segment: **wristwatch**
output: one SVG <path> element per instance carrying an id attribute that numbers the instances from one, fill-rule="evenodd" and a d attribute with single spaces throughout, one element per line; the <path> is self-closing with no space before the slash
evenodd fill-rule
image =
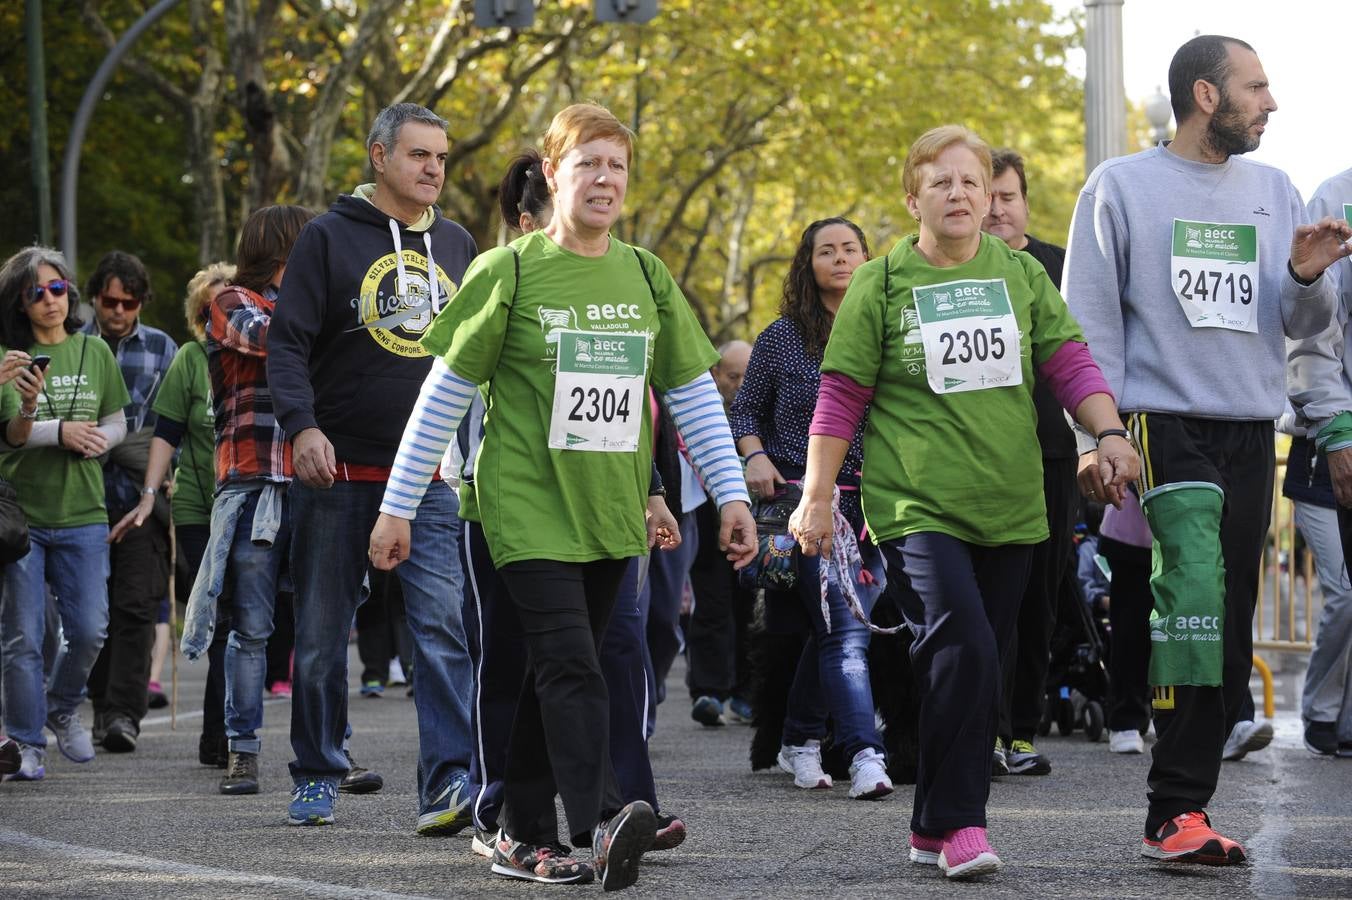
<path id="1" fill-rule="evenodd" d="M 142 496 L 149 495 L 153 496 L 157 494 L 158 490 L 153 487 L 143 487 L 140 493 Z"/>
<path id="2" fill-rule="evenodd" d="M 651 486 L 648 493 L 649 498 L 654 496 L 661 497 L 665 500 L 667 496 L 667 491 L 664 485 L 658 485 L 656 486 Z"/>
<path id="3" fill-rule="evenodd" d="M 25 411 L 21 406 L 19 412 L 19 418 L 26 420 L 36 420 L 38 409 L 36 405 L 31 411 Z"/>

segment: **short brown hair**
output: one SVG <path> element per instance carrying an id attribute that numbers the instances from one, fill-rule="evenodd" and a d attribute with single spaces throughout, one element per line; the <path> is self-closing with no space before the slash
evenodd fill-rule
<path id="1" fill-rule="evenodd" d="M 626 149 L 627 159 L 632 160 L 634 134 L 606 108 L 596 103 L 587 102 L 570 105 L 555 115 L 542 141 L 543 156 L 555 164 L 575 146 L 599 139 L 613 140 L 624 145 Z"/>
<path id="2" fill-rule="evenodd" d="M 184 312 L 187 325 L 198 340 L 203 340 L 205 336 L 204 324 L 211 296 L 211 287 L 227 283 L 235 276 L 236 268 L 233 264 L 217 261 L 198 271 L 190 280 L 187 286 L 184 304 Z"/>
<path id="3" fill-rule="evenodd" d="M 314 213 L 305 207 L 286 205 L 260 207 L 250 215 L 242 227 L 237 254 L 237 272 L 231 283 L 260 294 L 268 287 L 277 268 L 285 264 L 291 249 L 305 224 L 314 217 Z"/>
<path id="4" fill-rule="evenodd" d="M 920 136 L 910 147 L 903 169 L 903 187 L 907 194 L 916 196 L 919 192 L 919 167 L 934 161 L 944 150 L 955 144 L 962 144 L 975 154 L 983 170 L 987 191 L 993 178 L 992 169 L 992 156 L 990 146 L 974 132 L 960 125 L 943 125 L 929 130 Z"/>
<path id="5" fill-rule="evenodd" d="M 1026 181 L 1024 158 L 1016 151 L 1009 148 L 1002 148 L 993 152 L 992 157 L 992 178 L 1000 177 L 1006 170 L 1013 169 L 1017 174 L 1022 196 L 1026 198 L 1027 194 L 1027 179 Z"/>

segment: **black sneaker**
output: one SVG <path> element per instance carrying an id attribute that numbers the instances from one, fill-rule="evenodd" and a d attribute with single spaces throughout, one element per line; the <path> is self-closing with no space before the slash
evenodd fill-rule
<path id="1" fill-rule="evenodd" d="M 656 831 L 651 848 L 652 851 L 662 851 L 672 849 L 683 843 L 687 836 L 687 830 L 682 820 L 675 816 L 667 814 L 657 814 L 656 819 Z"/>
<path id="2" fill-rule="evenodd" d="M 492 871 L 502 876 L 550 884 L 590 883 L 594 878 L 594 871 L 592 866 L 571 856 L 568 847 L 558 843 L 531 845 L 515 841 L 500 832 L 495 843 L 493 856 Z"/>
<path id="3" fill-rule="evenodd" d="M 228 764 L 228 739 L 224 734 L 214 735 L 203 733 L 199 739 L 199 761 L 202 765 L 225 769 Z"/>
<path id="4" fill-rule="evenodd" d="M 259 793 L 258 755 L 254 753 L 240 752 L 229 752 L 226 773 L 219 781 L 219 790 L 222 795 L 247 795 Z"/>
<path id="5" fill-rule="evenodd" d="M 1336 754 L 1338 758 L 1352 758 L 1352 742 L 1345 742 L 1339 741 Z"/>
<path id="6" fill-rule="evenodd" d="M 1323 756 L 1334 756 L 1338 754 L 1339 746 L 1335 723 L 1331 722 L 1310 721 L 1305 725 L 1304 734 L 1304 744 L 1307 750 L 1316 755 Z"/>
<path id="7" fill-rule="evenodd" d="M 109 716 L 102 744 L 105 750 L 116 753 L 128 753 L 136 750 L 139 731 L 135 723 L 128 716 Z"/>
<path id="8" fill-rule="evenodd" d="M 349 751 L 344 751 L 349 764 L 349 770 L 339 782 L 338 791 L 353 794 L 364 794 L 378 792 L 383 786 L 383 778 L 379 773 L 363 768 L 356 764 Z"/>
<path id="9" fill-rule="evenodd" d="M 476 827 L 473 831 L 473 836 L 471 844 L 471 849 L 474 854 L 492 860 L 494 856 L 496 844 L 501 835 L 499 829 L 483 829 Z"/>
<path id="10" fill-rule="evenodd" d="M 653 845 L 657 827 L 657 819 L 650 805 L 641 800 L 628 803 L 608 820 L 598 823 L 593 834 L 594 867 L 605 891 L 616 891 L 630 886 L 637 881 L 639 863 L 643 854 Z"/>

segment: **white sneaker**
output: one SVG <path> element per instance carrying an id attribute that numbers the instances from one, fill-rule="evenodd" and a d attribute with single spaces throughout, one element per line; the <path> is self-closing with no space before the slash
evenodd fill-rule
<path id="1" fill-rule="evenodd" d="M 777 761 L 782 770 L 793 775 L 795 785 L 804 789 L 827 789 L 833 786 L 832 778 L 824 772 L 821 767 L 820 740 L 809 740 L 803 746 L 782 745 Z"/>
<path id="2" fill-rule="evenodd" d="M 1223 760 L 1236 761 L 1244 758 L 1248 753 L 1258 751 L 1268 746 L 1274 735 L 1273 728 L 1269 722 L 1241 721 L 1237 722 L 1225 743 L 1222 756 Z"/>
<path id="3" fill-rule="evenodd" d="M 5 776 L 4 780 L 27 781 L 35 781 L 43 779 L 45 775 L 45 761 L 46 751 L 42 748 L 20 743 L 20 768 L 11 775 Z"/>
<path id="4" fill-rule="evenodd" d="M 47 719 L 46 726 L 55 735 L 60 752 L 68 759 L 77 763 L 86 763 L 94 759 L 95 753 L 91 732 L 83 724 L 77 711 L 66 714 L 50 714 Z"/>
<path id="5" fill-rule="evenodd" d="M 1144 738 L 1135 728 L 1121 731 L 1109 731 L 1109 748 L 1112 753 L 1123 754 L 1140 754 L 1144 752 Z"/>
<path id="6" fill-rule="evenodd" d="M 849 769 L 852 784 L 848 793 L 848 798 L 868 800 L 880 799 L 893 792 L 894 788 L 886 770 L 884 757 L 874 748 L 865 748 L 855 755 Z"/>

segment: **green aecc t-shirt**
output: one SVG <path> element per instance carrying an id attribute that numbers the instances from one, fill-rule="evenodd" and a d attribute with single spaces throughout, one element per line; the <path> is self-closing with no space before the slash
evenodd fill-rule
<path id="1" fill-rule="evenodd" d="M 875 542 L 921 532 L 938 531 L 981 546 L 1036 543 L 1048 537 L 1033 393 L 1035 367 L 1046 362 L 1065 341 L 1083 341 L 1080 330 L 1040 263 L 1024 252 L 1010 250 L 1003 241 L 984 234 L 975 258 L 959 266 L 934 268 L 915 249 L 916 235 L 903 239 L 885 258 L 873 260 L 857 268 L 836 318 L 824 356 L 822 372 L 838 372 L 875 389 L 864 439 L 862 498 L 866 520 Z M 1018 347 L 1023 383 L 937 394 L 928 377 L 915 294 L 949 309 L 953 298 L 989 289 L 1005 295 L 1017 324 L 1017 337 L 1006 328 L 993 337 L 990 328 L 976 341 L 973 328 L 932 343 L 940 358 L 971 359 Z M 888 266 L 888 291 L 884 297 L 884 265 Z M 962 384 L 957 377 L 941 384 Z"/>
<path id="2" fill-rule="evenodd" d="M 95 524 L 107 524 L 102 469 L 99 459 L 87 459 L 58 446 L 24 448 L 0 454 L 0 476 L 13 484 L 29 525 L 44 528 L 64 528 Z M 34 344 L 26 350 L 31 356 L 46 355 L 52 359 L 45 373 L 45 392 L 38 397 L 37 422 L 59 419 L 64 421 L 91 422 L 118 411 L 131 401 L 114 355 L 104 340 L 78 333 L 55 345 Z M 0 422 L 18 416 L 22 400 L 12 382 L 0 388 Z"/>
<path id="3" fill-rule="evenodd" d="M 186 425 L 180 449 L 172 496 L 172 515 L 176 525 L 209 525 L 215 483 L 214 464 L 214 418 L 210 395 L 210 384 L 206 354 L 201 341 L 185 345 L 175 356 L 159 389 L 153 410 L 157 415 Z"/>
<path id="4" fill-rule="evenodd" d="M 422 342 L 463 378 L 488 386 L 484 436 L 470 485 L 463 486 L 461 516 L 482 523 L 495 566 L 530 558 L 572 562 L 633 557 L 647 552 L 644 511 L 651 472 L 651 416 L 646 385 L 663 392 L 691 382 L 719 359 L 666 266 L 652 254 L 612 238 L 606 255 L 586 258 L 562 248 L 541 232 L 533 232 L 504 247 L 485 252 L 472 263 L 455 298 L 442 310 Z M 578 448 L 606 446 L 616 436 L 637 440 L 632 449 L 613 452 Z M 641 370 L 643 389 L 631 395 L 613 389 L 626 374 L 631 386 Z M 562 352 L 565 369 L 585 373 L 559 377 L 560 397 L 556 404 L 556 372 Z M 557 442 L 566 446 L 551 447 L 551 420 Z"/>

